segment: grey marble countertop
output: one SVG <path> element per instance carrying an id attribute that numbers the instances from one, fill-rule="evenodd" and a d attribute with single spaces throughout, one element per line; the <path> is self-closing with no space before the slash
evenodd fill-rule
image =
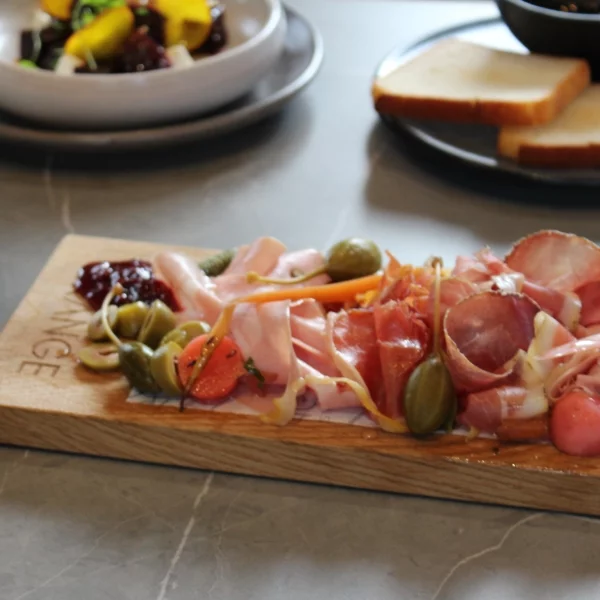
<path id="1" fill-rule="evenodd" d="M 0 448 L 0 600 L 308 600 L 313 598 L 399 600 L 599 599 L 600 595 L 600 520 L 306 485 L 5 448 Z M 324 249 L 333 240 L 356 233 L 375 238 L 405 260 L 421 260 L 434 253 L 447 257 L 488 244 L 501 251 L 525 233 L 542 228 L 560 228 L 600 239 L 596 191 L 547 188 L 470 171 L 398 143 L 379 127 L 369 99 L 369 79 L 379 59 L 396 44 L 407 44 L 441 27 L 496 14 L 489 2 L 340 0 L 293 0 L 292 4 L 316 23 L 325 38 L 326 60 L 318 80 L 278 118 L 200 149 L 194 146 L 143 156 L 81 158 L 0 147 L 0 326 L 6 322 L 61 237 L 69 232 L 217 247 L 242 243 L 262 234 L 275 234 L 293 248 L 310 245 Z"/>

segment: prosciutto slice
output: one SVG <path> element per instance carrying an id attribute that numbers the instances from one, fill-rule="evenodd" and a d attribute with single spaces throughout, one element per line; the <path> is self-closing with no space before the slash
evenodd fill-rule
<path id="1" fill-rule="evenodd" d="M 338 363 L 341 372 L 346 376 L 366 386 L 377 408 L 382 414 L 391 419 L 398 419 L 401 415 L 402 397 L 407 380 L 414 368 L 426 357 L 430 344 L 430 331 L 423 321 L 417 318 L 413 310 L 405 303 L 389 301 L 382 305 L 377 305 L 369 309 L 357 309 L 329 315 L 331 342 L 336 356 L 343 362 L 342 366 Z"/>
<path id="2" fill-rule="evenodd" d="M 528 280 L 546 287 L 562 292 L 572 292 L 591 282 L 600 281 L 600 247 L 585 238 L 572 234 L 568 234 L 556 231 L 541 231 L 518 241 L 504 260 L 510 269 L 523 273 Z"/>
<path id="3" fill-rule="evenodd" d="M 600 324 L 600 281 L 596 281 L 587 284 L 579 288 L 576 293 L 580 300 L 582 305 L 581 314 L 579 322 L 583 327 L 588 328 Z"/>
<path id="4" fill-rule="evenodd" d="M 526 350 L 534 336 L 534 318 L 540 308 L 526 296 L 514 294 L 503 294 L 499 292 L 484 292 L 467 298 L 447 311 L 444 321 L 444 335 L 448 357 L 447 364 L 458 393 L 471 393 L 493 387 L 505 382 L 513 375 L 519 350 Z"/>
<path id="5" fill-rule="evenodd" d="M 574 331 L 578 325 L 581 308 L 581 302 L 578 296 L 571 291 L 564 292 L 542 285 L 534 279 L 529 278 L 526 272 L 513 268 L 494 255 L 488 247 L 475 254 L 475 258 L 467 257 L 458 257 L 452 275 L 476 284 L 479 291 L 495 290 L 512 293 L 522 293 L 534 300 L 544 310 L 564 324 L 570 331 Z"/>
<path id="6" fill-rule="evenodd" d="M 402 415 L 402 401 L 404 389 L 410 375 L 416 366 L 425 358 L 430 346 L 430 331 L 423 321 L 417 318 L 409 306 L 404 303 L 389 302 L 382 305 L 375 305 L 373 315 L 385 394 L 381 397 L 378 407 L 381 412 L 391 418 L 396 419 Z"/>
<path id="7" fill-rule="evenodd" d="M 461 413 L 458 418 L 459 423 L 466 426 L 475 428 L 480 431 L 491 433 L 496 433 L 503 424 L 511 420 L 525 420 L 537 417 L 546 413 L 548 409 L 548 403 L 545 397 L 543 388 L 539 386 L 529 389 L 523 385 L 506 385 L 470 394 L 464 400 Z"/>
<path id="8" fill-rule="evenodd" d="M 336 364 L 344 376 L 353 380 L 366 387 L 376 406 L 385 405 L 385 388 L 377 340 L 373 310 L 367 309 L 357 309 L 328 314 L 328 325 L 332 354 L 337 359 Z"/>

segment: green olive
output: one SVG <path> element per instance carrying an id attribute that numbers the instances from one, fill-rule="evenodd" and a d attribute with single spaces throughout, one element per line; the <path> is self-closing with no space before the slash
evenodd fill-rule
<path id="1" fill-rule="evenodd" d="M 220 275 L 225 271 L 232 261 L 236 253 L 236 249 L 229 249 L 210 256 L 198 264 L 200 269 L 204 271 L 207 275 L 212 277 Z"/>
<path id="2" fill-rule="evenodd" d="M 153 356 L 153 352 L 151 348 L 144 344 L 139 342 L 128 342 L 121 345 L 118 350 L 119 362 L 121 371 L 125 376 L 131 386 L 143 393 L 155 394 L 160 392 L 160 388 L 154 379 L 151 372 L 150 362 Z"/>
<path id="3" fill-rule="evenodd" d="M 432 355 L 417 367 L 412 373 L 407 383 L 404 393 L 404 414 L 409 431 L 417 435 L 424 435 L 433 433 L 443 426 L 448 426 L 456 411 L 457 400 L 455 390 L 450 373 L 439 355 Z"/>
<path id="4" fill-rule="evenodd" d="M 107 333 L 102 323 L 102 311 L 100 310 L 92 315 L 88 325 L 87 334 L 88 339 L 92 341 L 101 341 L 107 339 L 108 337 Z M 108 323 L 111 329 L 115 327 L 118 321 L 118 310 L 116 306 L 110 305 L 107 310 L 107 317 Z"/>
<path id="5" fill-rule="evenodd" d="M 374 242 L 357 238 L 352 238 L 338 242 L 330 249 L 327 256 L 327 272 L 333 281 L 344 281 L 366 276 L 376 273 L 381 268 L 382 262 L 382 256 L 380 250 Z"/>
<path id="6" fill-rule="evenodd" d="M 138 336 L 140 330 L 149 311 L 149 306 L 143 302 L 139 301 L 121 306 L 118 310 L 117 332 L 120 337 L 134 339 Z"/>
<path id="7" fill-rule="evenodd" d="M 150 361 L 150 368 L 152 376 L 155 381 L 164 393 L 171 396 L 180 396 L 183 390 L 180 383 L 176 366 L 177 360 L 183 349 L 173 341 L 160 346 L 154 353 Z"/>
<path id="8" fill-rule="evenodd" d="M 87 346 L 80 350 L 78 357 L 82 364 L 95 371 L 101 372 L 115 370 L 119 368 L 119 362 L 118 349 L 114 343 L 95 343 Z"/>
<path id="9" fill-rule="evenodd" d="M 137 337 L 138 341 L 148 346 L 153 349 L 158 347 L 163 337 L 169 332 L 175 328 L 176 324 L 174 314 L 166 304 L 160 300 L 155 300 L 150 307 Z"/>
<path id="10" fill-rule="evenodd" d="M 173 341 L 182 348 L 184 348 L 194 339 L 202 335 L 206 334 L 210 331 L 210 327 L 207 323 L 200 321 L 190 321 L 179 326 L 168 333 L 164 336 L 160 343 L 161 346 Z"/>

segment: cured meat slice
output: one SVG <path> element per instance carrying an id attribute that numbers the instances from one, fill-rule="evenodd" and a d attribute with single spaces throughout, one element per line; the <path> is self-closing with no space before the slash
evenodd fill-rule
<path id="1" fill-rule="evenodd" d="M 223 274 L 224 276 L 231 275 L 244 275 L 249 271 L 254 271 L 264 275 L 272 271 L 276 266 L 280 256 L 285 252 L 286 248 L 284 244 L 275 238 L 269 237 L 262 237 L 255 240 L 249 245 L 238 248 L 232 261 Z"/>
<path id="2" fill-rule="evenodd" d="M 577 295 L 571 292 L 564 293 L 555 289 L 549 288 L 530 278 L 525 271 L 513 268 L 494 255 L 489 248 L 485 248 L 471 257 L 458 257 L 453 275 L 476 284 L 480 291 L 495 290 L 499 291 L 517 293 L 521 292 L 535 301 L 544 310 L 556 318 L 571 331 L 575 330 L 579 322 L 581 303 Z"/>
<path id="3" fill-rule="evenodd" d="M 515 294 L 505 294 L 498 292 L 484 292 L 467 298 L 447 311 L 444 321 L 444 335 L 448 356 L 447 365 L 450 371 L 458 393 L 467 393 L 474 392 L 502 384 L 513 374 L 519 350 L 526 350 L 534 336 L 534 318 L 540 308 L 526 296 Z"/>
<path id="4" fill-rule="evenodd" d="M 376 334 L 375 319 L 372 310 L 363 310 L 357 309 L 335 313 L 329 313 L 328 325 L 333 355 L 341 360 L 336 361 L 336 365 L 344 376 L 354 380 L 366 387 L 377 407 L 385 405 L 385 388 Z"/>
<path id="5" fill-rule="evenodd" d="M 600 359 L 600 351 L 596 350 L 574 353 L 567 361 L 556 366 L 551 370 L 545 382 L 545 386 L 546 394 L 551 403 L 558 401 L 561 397 L 575 389 L 584 389 L 588 390 L 595 389 L 598 379 L 597 370 L 594 370 Z"/>
<path id="6" fill-rule="evenodd" d="M 591 282 L 600 281 L 600 247 L 585 238 L 572 234 L 568 234 L 556 231 L 541 231 L 520 240 L 505 258 L 506 265 L 513 270 L 523 273 L 528 280 L 561 292 L 572 292 Z"/>
<path id="7" fill-rule="evenodd" d="M 232 273 L 227 272 L 215 278 L 216 292 L 223 301 L 227 302 L 243 296 L 271 289 L 277 289 L 281 285 L 268 283 L 260 284 L 247 282 L 247 272 L 252 271 L 262 276 L 280 279 L 288 279 L 297 273 L 307 273 L 324 266 L 325 260 L 320 252 L 311 249 L 288 253 L 278 254 L 279 247 L 273 248 L 272 244 L 264 245 L 264 252 L 274 253 L 260 261 L 255 252 L 249 257 L 252 261 L 246 262 L 242 260 L 236 267 L 236 272 Z M 312 285 L 320 285 L 328 283 L 330 279 L 325 273 L 314 277 L 304 282 L 295 284 L 284 284 L 288 287 L 300 287 Z M 276 261 L 272 266 L 274 256 Z M 257 268 L 252 268 L 253 264 Z"/>
<path id="8" fill-rule="evenodd" d="M 289 302 L 285 301 L 256 305 L 242 304 L 235 309 L 230 329 L 231 334 L 240 348 L 245 359 L 252 358 L 254 364 L 268 379 L 269 383 L 284 385 L 288 382 L 289 374 L 295 361 L 292 349 L 292 341 L 289 316 Z"/>
<path id="9" fill-rule="evenodd" d="M 587 284 L 576 290 L 577 295 L 580 299 L 582 307 L 579 322 L 581 326 L 588 328 L 592 326 L 600 324 L 600 281 L 596 281 Z"/>
<path id="10" fill-rule="evenodd" d="M 276 265 L 269 273 L 269 277 L 283 279 L 288 279 L 300 275 L 312 272 L 325 266 L 326 261 L 323 254 L 313 249 L 307 249 L 283 254 L 279 258 Z M 302 285 L 306 286 L 315 285 L 323 285 L 330 282 L 330 277 L 326 274 L 320 274 L 300 284 L 291 284 L 296 287 Z"/>
<path id="11" fill-rule="evenodd" d="M 423 321 L 419 319 L 411 308 L 404 303 L 394 302 L 374 306 L 374 320 L 385 393 L 378 406 L 382 413 L 392 418 L 396 419 L 402 415 L 402 401 L 404 389 L 410 375 L 416 366 L 425 358 L 430 346 L 430 331 Z"/>
<path id="12" fill-rule="evenodd" d="M 574 331 L 579 324 L 582 305 L 580 297 L 576 294 L 572 292 L 567 292 L 563 293 L 525 280 L 522 286 L 522 292 L 539 304 L 542 309 L 557 319 L 567 327 L 570 331 Z"/>
<path id="13" fill-rule="evenodd" d="M 155 257 L 154 263 L 175 294 L 188 317 L 203 320 L 214 325 L 222 310 L 223 304 L 216 294 L 216 287 L 210 278 L 199 268 L 194 260 L 184 255 L 173 252 L 162 252 Z"/>
<path id="14" fill-rule="evenodd" d="M 456 277 L 450 277 L 441 281 L 440 288 L 440 318 L 443 320 L 447 310 L 451 308 L 463 300 L 479 292 L 478 287 L 473 283 L 467 280 Z M 427 323 L 433 328 L 435 298 L 432 292 L 428 299 Z"/>
<path id="15" fill-rule="evenodd" d="M 462 409 L 458 419 L 460 424 L 490 433 L 496 433 L 503 424 L 515 420 L 527 420 L 546 414 L 548 408 L 548 404 L 541 386 L 532 389 L 528 389 L 522 385 L 505 385 L 469 394 L 463 402 Z"/>
<path id="16" fill-rule="evenodd" d="M 555 319 L 547 313 L 541 311 L 536 314 L 534 321 L 534 338 L 531 343 L 527 352 L 526 363 L 532 369 L 535 374 L 535 385 L 539 382 L 543 382 L 550 372 L 553 366 L 553 361 L 545 356 L 554 349 L 574 342 L 576 339 L 568 330 Z"/>

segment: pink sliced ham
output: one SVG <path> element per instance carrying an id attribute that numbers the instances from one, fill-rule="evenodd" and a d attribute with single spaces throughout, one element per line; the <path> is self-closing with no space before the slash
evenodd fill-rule
<path id="1" fill-rule="evenodd" d="M 469 393 L 483 390 L 504 383 L 513 375 L 519 350 L 526 350 L 534 336 L 534 318 L 540 308 L 526 296 L 514 294 L 503 294 L 499 292 L 484 292 L 467 298 L 447 311 L 444 321 L 444 334 L 448 358 L 447 363 L 458 393 Z"/>
<path id="2" fill-rule="evenodd" d="M 528 280 L 546 287 L 562 292 L 572 292 L 591 282 L 600 281 L 600 247 L 585 238 L 572 234 L 568 234 L 556 231 L 540 231 L 517 242 L 504 260 L 510 269 L 523 273 Z"/>
<path id="3" fill-rule="evenodd" d="M 232 275 L 244 275 L 249 271 L 255 271 L 261 274 L 266 274 L 270 272 L 275 268 L 280 257 L 286 250 L 285 245 L 277 239 L 270 237 L 259 237 L 249 245 L 238 248 L 234 257 L 230 264 L 223 274 L 223 276 Z"/>
<path id="4" fill-rule="evenodd" d="M 268 303 L 259 305 L 242 304 L 235 309 L 230 329 L 231 335 L 239 346 L 245 359 L 252 358 L 257 369 L 261 371 L 270 383 L 283 385 L 287 384 L 289 374 L 294 358 L 292 351 L 292 342 L 289 317 L 289 301 Z"/>
<path id="5" fill-rule="evenodd" d="M 215 323 L 223 308 L 223 304 L 216 293 L 216 286 L 211 280 L 197 265 L 196 261 L 184 255 L 173 252 L 162 252 L 155 257 L 154 263 L 161 275 L 173 290 L 177 298 L 184 308 L 184 312 L 192 318 L 206 321 L 211 325 Z"/>
<path id="6" fill-rule="evenodd" d="M 261 256 L 257 251 L 248 252 L 248 261 L 240 260 L 232 271 L 227 271 L 213 280 L 216 286 L 216 293 L 223 302 L 228 302 L 240 297 L 267 290 L 282 287 L 278 284 L 266 284 L 248 283 L 246 276 L 248 272 L 252 271 L 262 276 L 279 279 L 288 279 L 299 273 L 307 273 L 315 270 L 325 265 L 325 260 L 322 254 L 316 250 L 310 249 L 287 253 L 278 252 L 282 249 L 271 242 L 267 244 L 261 244 L 262 252 L 269 252 L 269 258 L 260 260 Z M 325 273 L 298 284 L 284 284 L 288 287 L 300 287 L 312 285 L 320 285 L 328 283 L 330 279 Z"/>

